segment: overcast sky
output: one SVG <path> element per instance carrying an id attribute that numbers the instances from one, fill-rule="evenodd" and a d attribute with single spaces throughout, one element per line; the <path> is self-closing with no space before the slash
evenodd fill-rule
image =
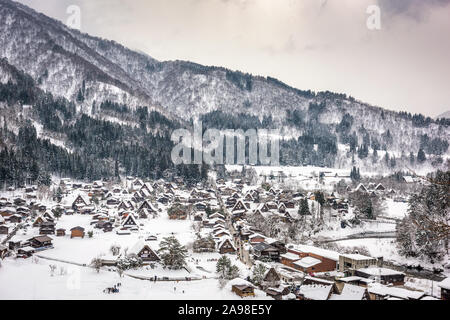
<path id="1" fill-rule="evenodd" d="M 389 109 L 419 112 L 433 117 L 450 109 L 450 0 L 127 0 L 19 0 L 39 11 L 65 22 L 69 15 L 65 12 L 68 6 L 74 4 L 81 8 L 81 31 L 119 42 L 132 49 L 140 50 L 159 60 L 188 60 L 202 64 L 222 66 L 258 75 L 275 77 L 290 85 L 301 89 L 328 90 L 351 95 L 358 99 Z M 370 15 L 366 12 L 368 5 L 378 5 L 381 10 L 381 30 L 368 30 L 366 23 Z"/>

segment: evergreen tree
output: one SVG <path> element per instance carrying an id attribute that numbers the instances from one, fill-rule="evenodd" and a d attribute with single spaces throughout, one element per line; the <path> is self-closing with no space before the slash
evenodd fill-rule
<path id="1" fill-rule="evenodd" d="M 252 274 L 251 281 L 254 285 L 258 286 L 262 284 L 264 277 L 267 271 L 267 268 L 261 263 L 257 263 L 253 268 Z"/>
<path id="2" fill-rule="evenodd" d="M 310 215 L 310 212 L 307 199 L 306 198 L 302 198 L 304 199 L 301 199 L 299 205 L 298 214 L 302 216 Z"/>
<path id="3" fill-rule="evenodd" d="M 171 269 L 177 270 L 182 268 L 186 265 L 187 249 L 183 246 L 180 243 L 174 236 L 169 237 L 164 237 L 160 244 L 160 248 L 158 252 L 165 266 Z"/>
<path id="4" fill-rule="evenodd" d="M 417 162 L 420 163 L 424 163 L 426 160 L 426 156 L 424 151 L 422 150 L 424 149 L 419 149 L 417 156 Z"/>
<path id="5" fill-rule="evenodd" d="M 415 158 L 413 153 L 411 152 L 410 151 L 409 158 L 409 162 L 411 166 L 413 166 L 415 162 Z"/>
<path id="6" fill-rule="evenodd" d="M 434 176 L 430 178 L 430 184 L 423 187 L 419 193 L 411 195 L 409 202 L 408 213 L 397 227 L 397 242 L 400 253 L 406 256 L 415 256 L 429 259 L 432 262 L 442 260 L 448 251 L 449 245 L 450 225 L 449 227 L 450 215 L 448 196 L 450 193 L 450 171 L 444 172 L 437 171 Z"/>
<path id="7" fill-rule="evenodd" d="M 237 277 L 239 277 L 239 270 L 236 266 L 231 264 L 231 260 L 223 254 L 218 260 L 217 264 L 216 265 L 216 271 L 219 275 L 219 278 L 223 280 L 231 280 Z"/>

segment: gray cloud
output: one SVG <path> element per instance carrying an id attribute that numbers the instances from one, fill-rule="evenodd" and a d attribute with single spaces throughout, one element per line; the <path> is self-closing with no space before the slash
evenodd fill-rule
<path id="1" fill-rule="evenodd" d="M 363 101 L 388 108 L 435 115 L 448 110 L 450 74 L 450 40 L 447 33 L 450 28 L 450 0 L 225 0 L 17 0 L 64 22 L 67 18 L 66 7 L 70 4 L 79 4 L 82 10 L 82 31 L 116 41 L 128 47 L 142 51 L 159 60 L 188 60 L 207 65 L 218 65 L 264 76 L 270 75 L 300 89 L 325 90 L 347 93 Z M 382 28 L 377 32 L 366 28 L 367 6 L 378 3 L 382 11 Z"/>
<path id="2" fill-rule="evenodd" d="M 444 7 L 450 4 L 450 0 L 378 0 L 378 3 L 381 9 L 389 15 L 387 16 L 391 16 L 405 15 L 416 20 L 420 20 L 427 15 L 430 8 L 439 7 Z"/>

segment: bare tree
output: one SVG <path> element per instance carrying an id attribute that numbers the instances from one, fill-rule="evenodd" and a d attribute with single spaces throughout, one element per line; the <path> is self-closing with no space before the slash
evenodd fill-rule
<path id="1" fill-rule="evenodd" d="M 57 268 L 57 266 L 55 265 L 49 265 L 50 270 L 50 274 L 53 278 L 54 274 L 54 273 Z"/>
<path id="2" fill-rule="evenodd" d="M 98 273 L 99 273 L 101 268 L 103 264 L 102 265 L 102 260 L 98 257 L 97 257 L 93 259 L 90 264 L 97 272 Z"/>
<path id="3" fill-rule="evenodd" d="M 121 246 L 117 244 L 113 244 L 112 246 L 111 244 L 110 250 L 113 255 L 114 256 L 115 256 L 119 255 L 121 247 Z"/>
<path id="4" fill-rule="evenodd" d="M 119 275 L 119 277 L 122 277 L 124 271 L 121 267 L 117 267 L 116 270 Z"/>

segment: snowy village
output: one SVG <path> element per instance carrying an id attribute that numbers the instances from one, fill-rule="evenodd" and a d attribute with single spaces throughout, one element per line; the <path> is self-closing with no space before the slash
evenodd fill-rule
<path id="1" fill-rule="evenodd" d="M 9 289 L 0 293 L 0 298 L 53 299 L 251 299 L 302 300 L 435 300 L 449 298 L 450 278 L 446 278 L 448 265 L 406 258 L 399 253 L 396 231 L 408 208 L 406 189 L 428 184 L 420 178 L 407 177 L 401 182 L 356 184 L 341 171 L 321 172 L 315 168 L 280 171 L 268 173 L 249 167 L 227 172 L 225 179 L 210 174 L 207 181 L 189 187 L 177 176 L 153 181 L 130 177 L 117 181 L 95 181 L 91 183 L 80 183 L 67 178 L 58 180 L 48 188 L 32 186 L 4 191 L 0 200 L 0 254 L 1 260 L 0 283 Z M 358 197 L 370 197 L 374 205 L 385 208 L 380 212 L 374 209 L 369 218 L 358 205 Z"/>
<path id="2" fill-rule="evenodd" d="M 198 319 L 240 316 L 278 320 L 282 311 L 299 318 L 309 306 L 316 315 L 328 310 L 335 319 L 341 308 L 317 308 L 316 301 L 338 301 L 356 301 L 363 309 L 361 313 L 347 307 L 351 316 L 369 314 L 370 300 L 378 317 L 383 317 L 377 303 L 393 306 L 399 301 L 422 308 L 421 304 L 450 300 L 450 36 L 450 0 L 127 0 L 0 0 L 0 299 L 15 316 L 68 316 L 74 309 L 79 317 L 93 317 L 91 310 L 72 306 L 88 299 L 102 319 L 130 317 L 141 310 L 150 311 L 135 316 L 152 316 L 159 310 L 165 318 Z M 399 319 L 405 319 L 409 307 L 401 306 Z M 128 299 L 128 308 L 115 303 Z"/>

